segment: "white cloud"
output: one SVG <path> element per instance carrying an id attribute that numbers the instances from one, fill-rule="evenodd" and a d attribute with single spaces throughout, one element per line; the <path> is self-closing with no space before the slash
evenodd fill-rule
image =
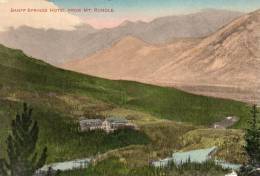
<path id="1" fill-rule="evenodd" d="M 59 8 L 54 4 L 45 0 L 0 0 L 0 31 L 4 31 L 11 27 L 16 28 L 22 26 L 28 26 L 36 28 L 42 28 L 47 29 L 51 28 L 56 29 L 73 30 L 75 26 L 81 24 L 82 22 L 78 17 L 70 14 L 66 12 L 53 13 L 47 12 L 11 12 L 11 9 L 29 9 L 27 8 L 36 9 L 55 9 Z"/>
<path id="2" fill-rule="evenodd" d="M 0 0 L 0 3 L 4 3 L 8 2 L 8 0 Z"/>

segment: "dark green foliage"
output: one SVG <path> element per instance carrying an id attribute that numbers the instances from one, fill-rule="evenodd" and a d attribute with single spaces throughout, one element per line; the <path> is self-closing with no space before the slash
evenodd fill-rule
<path id="1" fill-rule="evenodd" d="M 168 166 L 169 167 L 163 168 L 156 168 L 149 166 L 129 168 L 127 164 L 120 162 L 118 158 L 113 157 L 106 160 L 102 161 L 96 165 L 83 170 L 79 170 L 64 172 L 60 175 L 63 176 L 118 176 L 223 176 L 226 171 L 222 169 L 222 167 L 217 165 L 212 161 L 208 161 L 204 163 L 192 163 L 188 162 L 180 165 L 176 165 L 173 163 Z"/>
<path id="2" fill-rule="evenodd" d="M 109 150 L 136 144 L 145 144 L 149 143 L 149 139 L 147 135 L 140 131 L 130 130 L 120 130 L 113 133 L 108 134 L 102 131 L 78 132 L 78 124 L 73 121 L 70 117 L 62 116 L 58 114 L 54 113 L 52 119 L 41 118 L 39 115 L 40 121 L 38 122 L 42 122 L 41 144 L 47 144 L 49 152 L 48 162 L 57 162 L 75 159 L 88 157 L 92 157 L 99 153 L 103 153 Z"/>
<path id="3" fill-rule="evenodd" d="M 253 166 L 260 166 L 260 128 L 258 125 L 257 116 L 258 114 L 256 105 L 253 105 L 253 107 L 251 111 L 252 115 L 252 117 L 250 121 L 249 122 L 249 126 L 246 130 L 245 139 L 246 142 L 245 149 L 249 158 L 249 164 Z"/>
<path id="4" fill-rule="evenodd" d="M 11 132 L 12 132 L 8 137 L 6 142 L 7 144 L 7 159 L 2 161 L 1 163 L 4 172 L 9 174 L 12 176 L 32 176 L 36 170 L 42 167 L 45 163 L 47 156 L 47 148 L 43 149 L 40 156 L 35 152 L 38 139 L 39 128 L 37 122 L 32 120 L 32 109 L 28 109 L 27 105 L 24 104 L 23 112 L 21 115 L 17 114 L 16 119 L 12 121 Z"/>
<path id="5" fill-rule="evenodd" d="M 257 117 L 258 119 L 258 116 L 257 105 L 253 105 L 251 112 L 252 116 L 252 117 L 248 122 L 248 126 L 250 126 L 246 129 L 245 138 L 246 145 L 245 146 L 245 150 L 248 156 L 249 160 L 248 164 L 241 167 L 239 172 L 239 176 L 258 176 L 259 173 L 260 175 L 259 171 L 255 170 L 259 167 L 260 167 L 260 128 L 258 125 L 259 123 Z"/>
<path id="6" fill-rule="evenodd" d="M 149 139 L 146 134 L 143 133 L 132 129 L 120 129 L 112 133 L 107 135 L 108 136 L 104 138 L 104 143 L 108 145 L 111 143 L 111 147 L 116 144 L 116 145 L 121 147 L 126 146 L 131 144 L 135 145 L 136 144 L 142 144 L 144 145 L 149 143 L 150 142 Z"/>
<path id="7" fill-rule="evenodd" d="M 159 117 L 179 121 L 189 122 L 201 125 L 210 125 L 215 122 L 221 120 L 227 116 L 236 116 L 240 118 L 240 122 L 236 125 L 240 127 L 244 125 L 248 116 L 248 107 L 243 103 L 234 101 L 194 95 L 171 88 L 166 88 L 128 81 L 114 81 L 93 77 L 59 69 L 40 61 L 25 56 L 21 51 L 13 50 L 0 46 L 0 81 L 4 83 L 3 87 L 14 88 L 20 90 L 35 91 L 68 93 L 80 95 L 94 98 L 117 106 L 121 106 L 125 108 L 135 109 L 147 112 L 155 115 Z"/>
<path id="8" fill-rule="evenodd" d="M 7 174 L 6 168 L 6 164 L 4 160 L 2 159 L 0 159 L 0 176 L 6 176 Z"/>
<path id="9" fill-rule="evenodd" d="M 251 173 L 253 169 L 253 167 L 249 165 L 245 165 L 241 167 L 239 171 L 238 176 L 249 176 L 250 172 Z"/>
<path id="10" fill-rule="evenodd" d="M 47 176 L 60 176 L 61 172 L 60 170 L 55 171 L 50 167 L 49 167 L 47 172 L 46 175 Z"/>
<path id="11" fill-rule="evenodd" d="M 258 168 L 251 166 L 253 165 L 245 165 L 241 167 L 239 171 L 238 176 L 258 176 L 260 175 L 260 171 L 258 170 L 256 169 Z"/>
<path id="12" fill-rule="evenodd" d="M 106 175 L 106 176 L 125 175 L 128 171 L 128 170 L 127 166 L 123 163 L 119 162 L 118 159 L 113 157 L 107 160 L 102 161 L 95 166 L 91 166 L 86 170 L 86 174 L 84 175 L 97 175 L 101 176 Z"/>
<path id="13" fill-rule="evenodd" d="M 39 139 L 37 145 L 37 149 L 40 153 L 39 149 L 43 146 L 48 146 L 48 156 L 47 163 L 58 162 L 77 159 L 82 158 L 92 157 L 99 153 L 105 152 L 109 150 L 134 144 L 146 144 L 150 142 L 150 140 L 146 134 L 142 131 L 128 130 L 119 130 L 114 133 L 108 134 L 102 131 L 80 132 L 78 130 L 78 122 L 70 116 L 66 114 L 62 111 L 57 110 L 52 107 L 45 106 L 36 102 L 34 105 L 34 119 L 38 122 L 40 131 L 39 135 Z M 2 111 L 12 106 L 11 110 L 18 109 L 11 113 L 13 116 L 19 108 L 20 104 L 18 103 L 0 100 L 0 119 L 7 120 L 6 123 L 4 120 L 3 128 L 0 128 L 0 133 L 3 135 L 0 138 L 0 143 L 2 143 L 2 139 L 7 137 L 9 129 L 7 124 L 11 123 L 9 119 L 4 118 L 8 113 L 1 114 Z M 3 143 L 0 147 L 0 154 L 5 154 L 5 150 L 6 146 L 3 141 Z M 0 122 L 0 127 L 3 125 Z"/>

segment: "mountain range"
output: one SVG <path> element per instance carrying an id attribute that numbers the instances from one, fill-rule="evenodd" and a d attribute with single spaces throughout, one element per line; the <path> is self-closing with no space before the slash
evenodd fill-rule
<path id="1" fill-rule="evenodd" d="M 24 26 L 17 28 L 11 28 L 4 32 L 0 32 L 0 43 L 12 48 L 17 48 L 23 50 L 27 55 L 38 58 L 54 65 L 67 69 L 104 78 L 115 79 L 130 80 L 163 86 L 176 87 L 185 91 L 198 94 L 234 99 L 249 102 L 260 101 L 259 60 L 259 11 L 254 12 L 247 14 L 226 10 L 206 9 L 192 14 L 163 17 L 158 18 L 148 22 L 138 21 L 136 22 L 126 21 L 117 27 L 108 29 L 96 29 L 87 24 L 76 26 L 75 30 L 41 29 Z"/>
<path id="2" fill-rule="evenodd" d="M 126 37 L 116 43 L 110 48 L 104 50 L 85 58 L 72 61 L 65 63 L 62 67 L 68 69 L 84 73 L 111 79 L 118 79 L 131 80 L 154 84 L 158 85 L 178 87 L 186 91 L 195 93 L 221 97 L 226 98 L 231 98 L 246 101 L 259 101 L 260 79 L 260 10 L 244 15 L 228 24 L 206 37 L 201 38 L 179 39 L 167 44 L 155 45 L 148 43 L 142 39 L 131 36 Z"/>
<path id="3" fill-rule="evenodd" d="M 45 29 L 41 29 L 24 26 L 17 28 L 11 28 L 4 32 L 0 32 L 0 43 L 12 48 L 22 49 L 27 54 L 45 61 L 52 64 L 57 65 L 76 59 L 84 58 L 109 47 L 119 41 L 123 38 L 130 35 L 139 38 L 144 41 L 153 44 L 162 44 L 171 42 L 181 38 L 197 38 L 204 37 L 214 32 L 238 17 L 242 15 L 242 13 L 233 11 L 210 9 L 206 9 L 199 12 L 191 14 L 162 17 L 155 19 L 150 22 L 144 22 L 140 21 L 134 22 L 126 21 L 117 27 L 109 29 L 102 29 L 98 30 L 86 24 L 86 25 L 77 26 L 75 30 L 67 31 L 69 30 Z"/>

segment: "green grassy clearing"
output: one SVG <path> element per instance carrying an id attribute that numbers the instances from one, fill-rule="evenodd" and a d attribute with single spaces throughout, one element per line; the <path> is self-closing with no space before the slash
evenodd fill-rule
<path id="1" fill-rule="evenodd" d="M 33 92 L 37 91 L 67 93 L 90 97 L 121 107 L 147 112 L 161 118 L 174 120 L 177 121 L 190 122 L 197 125 L 208 125 L 220 120 L 227 116 L 237 116 L 241 119 L 237 127 L 240 127 L 244 125 L 248 116 L 248 107 L 243 103 L 233 101 L 189 94 L 172 88 L 167 88 L 127 81 L 112 81 L 71 72 L 56 68 L 45 63 L 28 57 L 18 50 L 13 50 L 0 46 L 0 76 L 1 86 L 4 90 L 8 89 L 25 90 Z"/>
<path id="2" fill-rule="evenodd" d="M 116 133 L 107 134 L 104 132 L 99 131 L 89 132 L 82 133 L 78 132 L 78 124 L 71 117 L 49 108 L 43 108 L 41 105 L 40 107 L 33 105 L 33 118 L 39 122 L 40 128 L 40 133 L 38 147 L 48 146 L 48 162 L 55 162 L 87 157 L 92 157 L 99 153 L 102 153 L 112 149 L 124 147 L 129 145 L 140 144 L 146 145 L 150 142 L 149 138 L 142 132 L 131 130 L 123 130 L 115 132 Z M 5 124 L 1 123 L 4 128 L 0 128 L 0 142 L 1 152 L 2 154 L 5 147 L 5 140 L 8 134 L 9 129 L 11 121 L 11 118 L 15 116 L 16 111 L 13 111 L 9 113 L 4 113 L 0 114 L 0 119 L 5 119 Z M 1 105 L 0 110 L 10 109 L 7 107 L 11 107 L 11 110 L 15 109 L 19 110 L 22 104 L 9 101 L 4 102 L 0 100 Z"/>
<path id="3" fill-rule="evenodd" d="M 166 88 L 133 82 L 127 81 L 114 81 L 93 77 L 59 69 L 45 63 L 26 56 L 20 51 L 10 49 L 0 46 L 0 140 L 0 156 L 5 148 L 4 142 L 8 132 L 11 120 L 20 109 L 23 101 L 31 104 L 34 109 L 34 116 L 40 125 L 40 129 L 39 148 L 46 144 L 49 149 L 49 155 L 48 162 L 69 160 L 77 158 L 82 158 L 105 152 L 109 150 L 137 144 L 144 145 L 139 149 L 134 148 L 128 153 L 123 150 L 122 155 L 126 160 L 133 161 L 139 160 L 141 165 L 147 164 L 147 158 L 151 157 L 155 158 L 167 156 L 173 150 L 181 149 L 183 146 L 179 138 L 186 133 L 196 128 L 190 125 L 178 125 L 170 120 L 185 122 L 195 125 L 209 125 L 227 116 L 233 115 L 240 117 L 240 121 L 235 127 L 239 128 L 243 127 L 249 116 L 249 108 L 246 104 L 234 101 L 194 95 L 171 88 Z M 89 108 L 100 108 L 103 113 L 111 112 L 115 109 L 123 109 L 128 111 L 127 114 L 132 115 L 134 111 L 139 115 L 145 114 L 146 118 L 139 119 L 139 117 L 135 120 L 142 127 L 140 132 L 127 131 L 119 134 L 107 135 L 101 132 L 91 133 L 78 133 L 75 121 L 78 117 L 86 112 Z M 140 158 L 136 157 L 134 154 L 138 154 Z M 158 120 L 158 118 L 163 119 L 167 120 Z"/>

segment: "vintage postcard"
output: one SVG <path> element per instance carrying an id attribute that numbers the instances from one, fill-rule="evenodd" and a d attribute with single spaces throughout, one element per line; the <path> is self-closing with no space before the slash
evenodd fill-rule
<path id="1" fill-rule="evenodd" d="M 260 0 L 102 0 L 0 0 L 0 176 L 260 176 Z"/>

